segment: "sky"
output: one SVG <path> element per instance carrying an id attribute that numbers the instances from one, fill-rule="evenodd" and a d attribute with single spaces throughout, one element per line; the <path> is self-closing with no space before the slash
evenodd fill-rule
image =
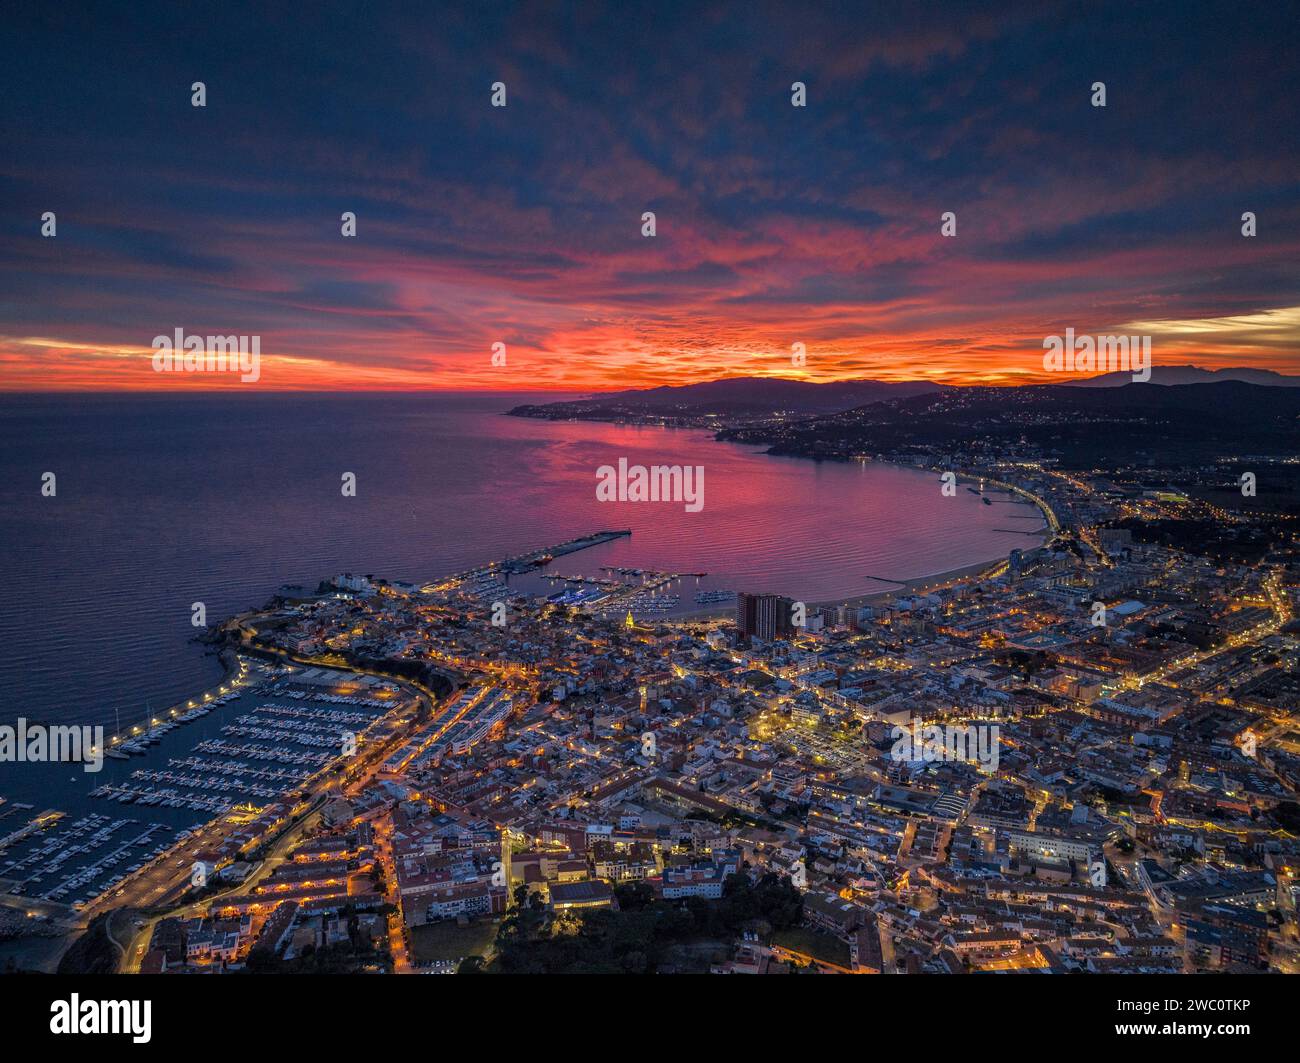
<path id="1" fill-rule="evenodd" d="M 309 6 L 140 2 L 128 6 L 12 3 L 0 59 L 0 390 L 361 389 L 605 390 L 748 376 L 1013 384 L 1060 380 L 1042 370 L 1043 338 L 1061 334 L 1150 334 L 1155 365 L 1254 366 L 1300 374 L 1300 11 L 1295 4 L 930 4 L 486 3 Z M 260 375 L 154 372 L 152 339 L 175 332 L 259 337 Z M 356 237 L 342 236 L 342 212 L 356 213 Z M 791 106 L 793 82 L 806 85 L 806 107 Z M 192 107 L 193 82 L 204 82 L 207 106 Z M 492 107 L 493 83 L 505 83 L 506 107 Z M 1245 211 L 1256 214 L 1256 236 L 1241 235 Z M 956 235 L 941 235 L 943 213 L 956 214 Z M 55 236 L 41 236 L 44 212 L 55 213 Z M 1105 83 L 1106 107 L 1093 106 L 1094 82 Z M 644 212 L 655 213 L 655 236 L 643 236 Z"/>

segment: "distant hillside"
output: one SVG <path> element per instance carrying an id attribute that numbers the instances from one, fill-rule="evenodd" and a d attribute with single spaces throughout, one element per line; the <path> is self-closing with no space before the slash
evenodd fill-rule
<path id="1" fill-rule="evenodd" d="M 1209 370 L 1191 365 L 1176 366 L 1153 366 L 1149 383 L 1164 386 L 1234 381 L 1265 386 L 1300 387 L 1300 376 L 1291 376 L 1280 374 L 1274 371 L 1244 367 Z M 1132 373 L 1120 371 L 1080 380 L 1063 382 L 1062 386 L 1077 387 L 1120 387 L 1133 383 Z"/>
<path id="2" fill-rule="evenodd" d="M 583 400 L 519 406 L 509 411 L 511 415 L 555 419 L 621 420 L 647 418 L 693 421 L 711 416 L 732 419 L 769 417 L 778 414 L 805 416 L 837 412 L 889 399 L 900 399 L 945 390 L 939 385 L 927 382 L 892 383 L 866 380 L 816 383 L 780 378 L 731 378 L 702 383 L 600 394 Z"/>
<path id="3" fill-rule="evenodd" d="M 1074 467 L 1090 467 L 1099 462 L 1196 462 L 1236 454 L 1294 455 L 1300 435 L 1300 390 L 1222 380 L 1216 383 L 1158 386 L 1148 382 L 1111 389 L 1050 385 L 948 389 L 940 394 L 880 402 L 852 410 L 790 422 L 734 426 L 717 433 L 722 440 L 768 445 L 773 453 L 825 458 L 844 458 L 860 454 L 960 451 L 1002 457 L 1033 447 Z"/>

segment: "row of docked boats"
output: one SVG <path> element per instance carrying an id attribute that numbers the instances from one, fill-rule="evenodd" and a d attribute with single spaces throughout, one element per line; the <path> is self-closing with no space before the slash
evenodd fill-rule
<path id="1" fill-rule="evenodd" d="M 123 783 L 104 785 L 92 792 L 92 796 L 111 799 L 123 803 L 134 803 L 144 806 L 163 806 L 215 813 L 219 814 L 229 810 L 238 802 L 218 796 L 186 793 L 174 788 L 154 788 Z"/>
<path id="2" fill-rule="evenodd" d="M 137 824 L 137 820 L 126 818 L 115 819 L 98 813 L 91 813 L 51 834 L 22 857 L 0 862 L 0 875 L 11 881 L 15 892 L 49 901 L 70 903 L 77 909 L 111 889 L 167 850 L 173 842 L 172 828 L 162 823 L 150 823 L 140 832 L 129 838 L 115 836 Z"/>
<path id="3" fill-rule="evenodd" d="M 215 708 L 222 706 L 241 696 L 244 691 L 236 689 L 213 696 L 208 694 L 200 705 L 190 702 L 190 706 L 170 719 L 155 722 L 141 733 L 120 741 L 115 740 L 105 755 L 115 759 L 128 759 L 128 755 L 145 755 L 150 747 L 158 744 L 165 735 L 188 723 L 207 715 Z"/>
<path id="4" fill-rule="evenodd" d="M 695 602 L 698 604 L 719 603 L 733 601 L 736 597 L 736 592 L 727 590 L 706 590 L 695 593 Z"/>

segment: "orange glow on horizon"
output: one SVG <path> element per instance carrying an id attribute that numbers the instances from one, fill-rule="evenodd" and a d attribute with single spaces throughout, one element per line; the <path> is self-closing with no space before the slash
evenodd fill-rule
<path id="1" fill-rule="evenodd" d="M 925 380 L 943 384 L 1003 386 L 1063 382 L 1100 373 L 1049 373 L 1042 370 L 1042 333 L 977 339 L 939 353 L 926 335 L 875 336 L 852 344 L 806 340 L 806 365 L 794 367 L 785 337 L 799 334 L 793 327 L 776 339 L 734 337 L 731 342 L 710 347 L 699 341 L 674 349 L 656 343 L 652 349 L 628 333 L 548 337 L 544 349 L 511 345 L 506 367 L 492 367 L 487 346 L 477 354 L 461 351 L 439 357 L 405 353 L 386 354 L 381 362 L 361 365 L 333 349 L 309 356 L 284 351 L 269 337 L 263 337 L 259 380 L 245 383 L 236 372 L 157 373 L 152 370 L 150 348 L 103 345 L 43 338 L 0 338 L 0 388 L 15 392 L 393 391 L 599 392 L 689 384 L 734 377 L 770 377 L 818 382 L 864 379 L 892 382 Z M 1194 365 L 1207 369 L 1250 367 L 1290 374 L 1300 370 L 1295 356 L 1264 344 L 1234 342 L 1236 337 L 1188 334 L 1153 335 L 1154 366 Z"/>

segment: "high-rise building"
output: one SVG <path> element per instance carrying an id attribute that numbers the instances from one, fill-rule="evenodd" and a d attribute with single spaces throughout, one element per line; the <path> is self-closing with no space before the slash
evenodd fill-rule
<path id="1" fill-rule="evenodd" d="M 739 592 L 737 599 L 736 623 L 738 634 L 747 639 L 756 637 L 769 642 L 793 633 L 794 629 L 791 622 L 793 601 L 774 594 L 754 594 Z"/>
<path id="2" fill-rule="evenodd" d="M 1024 568 L 1024 561 L 1025 551 L 1019 548 L 1015 548 L 1010 551 L 1008 559 L 1008 573 L 1010 582 L 1016 582 L 1021 578 Z"/>

